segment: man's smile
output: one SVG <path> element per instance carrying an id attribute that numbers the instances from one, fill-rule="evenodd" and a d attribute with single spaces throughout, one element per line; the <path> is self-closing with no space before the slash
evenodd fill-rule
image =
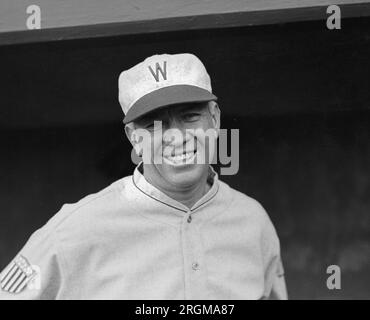
<path id="1" fill-rule="evenodd" d="M 193 150 L 189 151 L 183 151 L 183 153 L 166 155 L 163 155 L 164 162 L 170 165 L 176 165 L 191 164 L 195 158 L 196 154 L 196 150 Z"/>

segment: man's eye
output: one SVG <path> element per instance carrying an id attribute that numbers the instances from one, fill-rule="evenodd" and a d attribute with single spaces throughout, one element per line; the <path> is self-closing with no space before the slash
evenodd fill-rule
<path id="1" fill-rule="evenodd" d="M 148 123 L 150 124 L 145 125 L 145 129 L 148 129 L 149 130 L 154 128 L 154 123 Z"/>
<path id="2" fill-rule="evenodd" d="M 183 117 L 185 121 L 191 121 L 189 122 L 196 121 L 199 119 L 200 115 L 199 113 L 186 113 L 188 114 L 184 114 Z"/>

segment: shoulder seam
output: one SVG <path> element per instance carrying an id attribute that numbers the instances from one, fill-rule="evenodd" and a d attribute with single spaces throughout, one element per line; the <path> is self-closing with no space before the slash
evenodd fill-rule
<path id="1" fill-rule="evenodd" d="M 65 222 L 66 218 L 67 219 L 75 212 L 94 201 L 105 196 L 114 191 L 110 188 L 102 194 L 98 195 L 97 195 L 88 201 L 81 204 L 77 207 L 68 212 L 67 212 L 66 216 L 54 226 L 52 227 L 50 231 L 57 230 L 60 226 L 61 224 Z M 64 205 L 68 204 L 69 203 L 65 203 L 62 207 L 56 214 L 57 214 L 60 212 Z M 72 203 L 71 205 L 73 205 Z"/>

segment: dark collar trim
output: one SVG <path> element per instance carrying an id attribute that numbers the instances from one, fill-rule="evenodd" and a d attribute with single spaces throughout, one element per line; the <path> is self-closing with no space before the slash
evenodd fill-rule
<path id="1" fill-rule="evenodd" d="M 132 176 L 132 180 L 134 185 L 135 185 L 136 188 L 149 197 L 163 204 L 165 204 L 165 205 L 180 211 L 187 213 L 188 211 L 183 210 L 171 205 L 159 200 L 160 199 L 158 199 L 154 197 L 149 194 L 148 194 L 138 186 L 137 185 L 134 180 L 134 176 Z M 191 211 L 190 208 L 189 211 Z"/>
<path id="2" fill-rule="evenodd" d="M 219 188 L 219 186 L 217 186 L 217 189 L 213 196 L 211 197 L 206 201 L 202 203 L 196 207 L 190 210 L 191 212 L 192 210 L 192 212 L 206 204 L 210 201 L 217 195 Z"/>

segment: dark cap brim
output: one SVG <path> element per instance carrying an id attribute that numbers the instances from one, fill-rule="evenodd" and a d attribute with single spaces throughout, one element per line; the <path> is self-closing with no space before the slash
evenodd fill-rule
<path id="1" fill-rule="evenodd" d="M 197 103 L 211 101 L 216 101 L 217 97 L 210 92 L 197 86 L 187 85 L 172 85 L 174 86 L 165 87 L 154 91 L 143 96 L 133 104 L 127 113 L 123 121 L 124 124 L 131 122 L 152 111 L 167 106 L 186 103 Z"/>

